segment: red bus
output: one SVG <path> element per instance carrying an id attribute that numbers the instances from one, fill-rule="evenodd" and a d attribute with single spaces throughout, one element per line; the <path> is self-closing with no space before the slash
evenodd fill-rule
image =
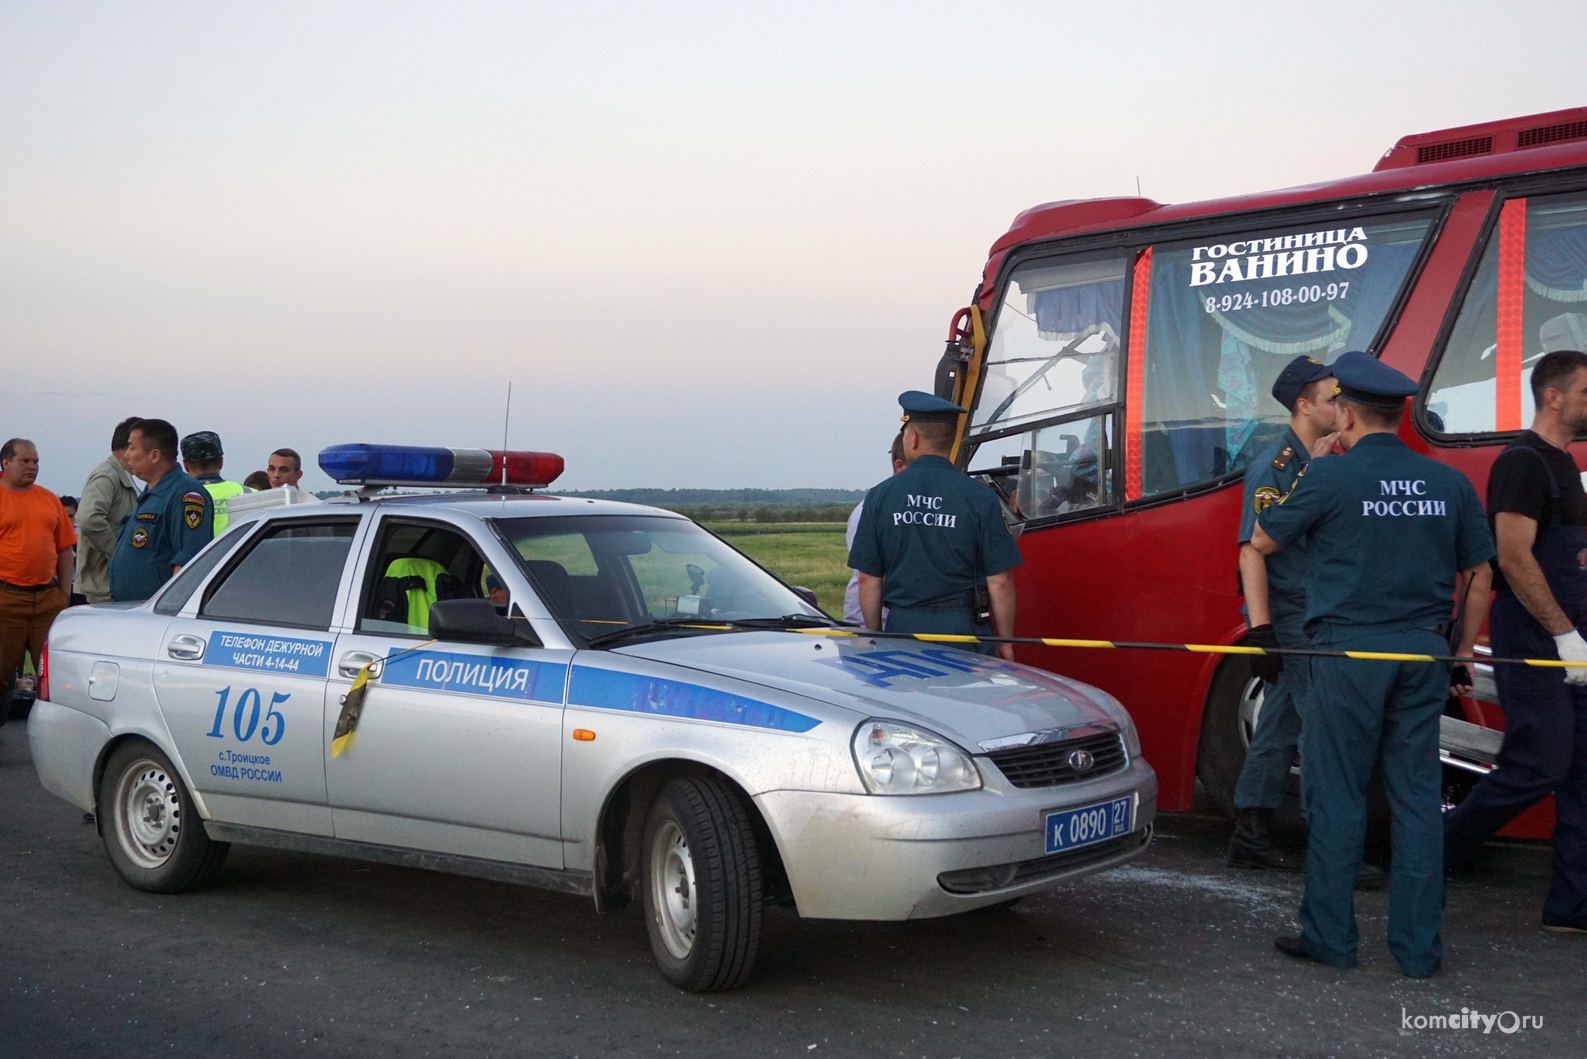
<path id="1" fill-rule="evenodd" d="M 1465 471 L 1482 495 L 1491 462 L 1532 416 L 1529 366 L 1546 351 L 1587 348 L 1587 107 L 1404 137 L 1365 176 L 1180 206 L 1133 197 L 1053 202 L 1027 209 L 993 245 L 971 305 L 955 315 L 935 390 L 972 410 L 961 422 L 958 465 L 998 488 L 1020 528 L 1018 634 L 1031 636 L 1231 644 L 1243 638 L 1234 544 L 1245 468 L 1288 422 L 1269 390 L 1278 372 L 1297 353 L 1328 362 L 1347 349 L 1364 349 L 1422 383 L 1401 433 L 1413 448 Z M 1261 694 L 1238 656 L 1021 647 L 1021 660 L 1100 685 L 1129 707 L 1161 783 L 1160 808 L 1188 810 L 1198 775 L 1213 801 L 1227 810 Z M 1503 723 L 1488 674 L 1480 674 L 1478 691 L 1445 721 L 1450 800 L 1493 760 Z M 1515 821 L 1508 833 L 1547 837 L 1553 806 L 1544 804 Z"/>

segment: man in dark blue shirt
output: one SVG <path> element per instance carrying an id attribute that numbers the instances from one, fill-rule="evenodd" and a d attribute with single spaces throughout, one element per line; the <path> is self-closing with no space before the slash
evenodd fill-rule
<path id="1" fill-rule="evenodd" d="M 177 467 L 178 437 L 175 428 L 165 420 L 143 419 L 132 429 L 127 458 L 130 471 L 149 485 L 135 505 L 132 515 L 123 523 L 109 566 L 111 599 L 118 601 L 140 601 L 149 598 L 179 569 L 193 558 L 213 537 L 214 507 L 210 495 L 196 479 Z"/>
<path id="2" fill-rule="evenodd" d="M 918 632 L 1013 636 L 1015 595 L 1011 570 L 1023 560 L 1003 518 L 1001 503 L 990 489 L 962 474 L 949 460 L 962 407 L 920 391 L 908 391 L 898 398 L 904 411 L 902 435 L 905 469 L 868 491 L 847 564 L 860 574 L 860 601 L 865 627 L 880 630 L 882 607 L 888 608 L 886 631 Z M 984 584 L 991 621 L 982 620 L 977 589 Z M 1003 644 L 995 654 L 1012 661 L 1012 645 Z"/>
<path id="3" fill-rule="evenodd" d="M 1362 352 L 1346 352 L 1335 363 L 1340 440 L 1346 454 L 1314 462 L 1289 496 L 1263 510 L 1249 546 L 1268 556 L 1305 538 L 1308 556 L 1305 631 L 1316 649 L 1439 655 L 1447 653 L 1451 602 L 1459 581 L 1466 610 L 1458 653 L 1469 655 L 1486 609 L 1494 545 L 1485 514 L 1470 481 L 1458 471 L 1413 452 L 1396 436 L 1406 397 L 1416 393 L 1416 383 Z M 1280 952 L 1344 968 L 1355 967 L 1358 935 L 1352 899 L 1364 839 L 1367 782 L 1380 764 L 1394 819 L 1388 942 L 1404 973 L 1420 978 L 1434 974 L 1442 958 L 1443 845 L 1438 737 L 1443 705 L 1452 688 L 1448 663 L 1312 658 L 1312 694 L 1304 705 L 1303 801 L 1310 829 L 1305 893 L 1300 907 L 1301 936 L 1278 938 Z"/>
<path id="4" fill-rule="evenodd" d="M 1253 669 L 1267 685 L 1234 794 L 1236 825 L 1226 860 L 1232 867 L 1298 870 L 1300 866 L 1276 846 L 1271 835 L 1271 819 L 1284 798 L 1302 726 L 1299 709 L 1309 689 L 1309 666 L 1302 664 L 1285 665 L 1280 655 L 1254 660 Z M 1285 435 L 1255 459 L 1245 474 L 1243 506 L 1238 541 L 1242 546 L 1252 539 L 1258 514 L 1290 494 L 1314 455 L 1329 452 L 1338 438 L 1334 431 L 1336 411 L 1332 368 L 1304 355 L 1295 357 L 1278 376 L 1271 393 L 1292 415 Z M 1246 601 L 1250 646 L 1308 648 L 1304 631 L 1306 551 L 1302 541 L 1278 553 L 1264 557 L 1253 549 L 1241 551 L 1241 580 Z"/>

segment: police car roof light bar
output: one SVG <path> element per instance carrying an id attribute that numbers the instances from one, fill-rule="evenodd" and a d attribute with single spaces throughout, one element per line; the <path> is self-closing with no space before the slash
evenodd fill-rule
<path id="1" fill-rule="evenodd" d="M 564 471 L 564 458 L 553 453 L 413 446 L 346 444 L 328 447 L 319 453 L 319 466 L 329 477 L 343 485 L 393 485 L 470 488 L 498 485 L 546 487 Z"/>

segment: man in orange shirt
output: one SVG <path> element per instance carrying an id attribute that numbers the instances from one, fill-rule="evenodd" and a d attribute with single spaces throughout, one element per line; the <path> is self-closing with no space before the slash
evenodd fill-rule
<path id="1" fill-rule="evenodd" d="M 24 439 L 10 439 L 0 446 L 0 702 L 9 703 L 12 677 L 27 653 L 38 668 L 46 635 L 56 615 L 68 605 L 74 567 L 75 530 L 56 495 L 36 484 L 40 458 L 33 443 Z M 0 724 L 4 723 L 8 707 L 0 710 Z"/>

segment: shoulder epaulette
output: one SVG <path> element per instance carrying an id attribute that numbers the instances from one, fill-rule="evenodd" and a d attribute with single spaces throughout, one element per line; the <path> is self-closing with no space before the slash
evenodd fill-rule
<path id="1" fill-rule="evenodd" d="M 1281 470 L 1285 469 L 1289 461 L 1294 454 L 1292 446 L 1285 445 L 1278 453 L 1271 463 L 1271 465 L 1274 469 Z"/>

